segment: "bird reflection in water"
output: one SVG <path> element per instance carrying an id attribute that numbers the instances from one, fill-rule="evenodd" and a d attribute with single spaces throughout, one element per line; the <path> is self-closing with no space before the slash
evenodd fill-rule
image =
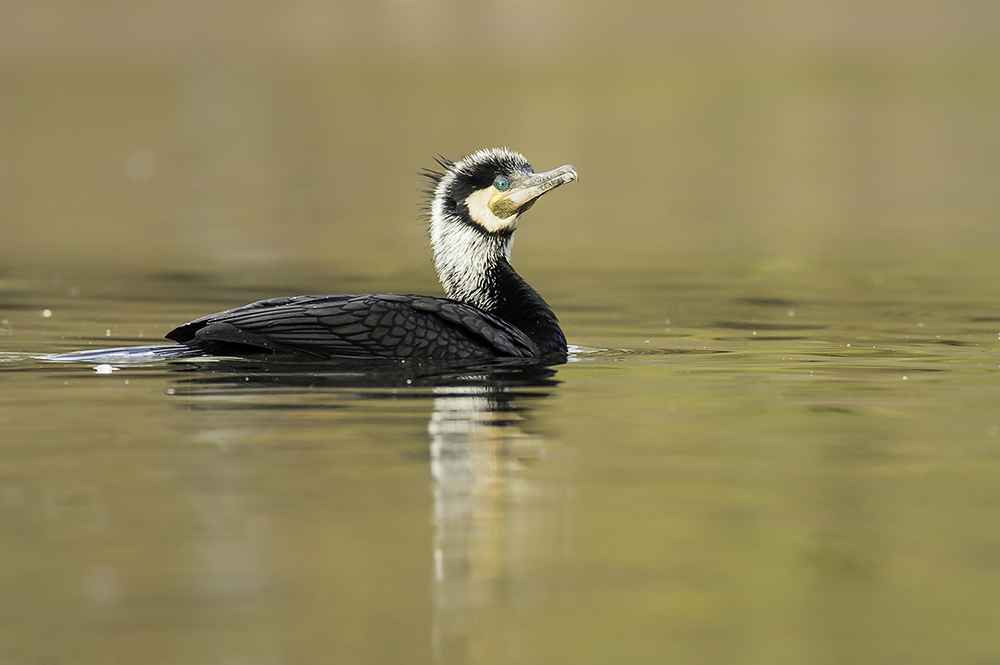
<path id="1" fill-rule="evenodd" d="M 541 437 L 525 433 L 519 426 L 523 416 L 509 387 L 496 386 L 435 388 L 434 410 L 428 426 L 431 439 L 431 469 L 434 480 L 434 604 L 433 645 L 438 663 L 492 662 L 503 646 L 500 641 L 504 624 L 503 613 L 510 603 L 529 602 L 539 588 L 529 582 L 535 560 L 545 551 L 553 515 L 546 508 L 553 496 L 524 473 L 525 467 L 545 457 L 545 442 Z"/>
<path id="2" fill-rule="evenodd" d="M 557 383 L 554 368 L 538 360 L 503 359 L 458 368 L 405 362 L 374 363 L 332 363 L 224 361 L 220 364 L 187 363 L 176 369 L 194 371 L 192 377 L 175 383 L 174 395 L 242 397 L 235 402 L 213 400 L 195 409 L 280 409 L 290 395 L 302 395 L 300 388 L 309 388 L 309 408 L 334 408 L 322 398 L 324 387 L 339 397 L 351 395 L 350 405 L 338 398 L 336 406 L 362 410 L 368 400 L 398 399 L 401 389 L 412 389 L 412 397 L 432 400 L 428 425 L 433 502 L 433 594 L 432 645 L 437 663 L 490 662 L 510 647 L 503 638 L 513 616 L 537 603 L 545 585 L 538 582 L 563 540 L 565 503 L 561 489 L 528 472 L 528 468 L 546 457 L 546 441 L 521 427 L 530 417 L 532 403 L 549 396 Z M 289 409 L 301 409 L 305 404 L 289 403 Z"/>

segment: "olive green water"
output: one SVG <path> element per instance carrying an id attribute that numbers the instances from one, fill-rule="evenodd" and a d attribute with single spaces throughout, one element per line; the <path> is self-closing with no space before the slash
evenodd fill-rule
<path id="1" fill-rule="evenodd" d="M 986 3 L 768 3 L 759 7 L 604 3 L 326 5 L 221 8 L 12 3 L 0 13 L 0 665 L 139 663 L 995 663 L 1000 659 L 1000 41 L 996 10 Z M 504 366 L 447 371 L 419 366 L 210 359 L 101 368 L 38 359 L 48 353 L 153 342 L 180 322 L 265 297 L 298 293 L 393 291 L 439 294 L 418 209 L 421 167 L 491 145 L 511 145 L 543 170 L 571 162 L 582 178 L 542 199 L 520 223 L 513 263 L 555 308 L 573 347 L 569 363 L 551 368 Z"/>

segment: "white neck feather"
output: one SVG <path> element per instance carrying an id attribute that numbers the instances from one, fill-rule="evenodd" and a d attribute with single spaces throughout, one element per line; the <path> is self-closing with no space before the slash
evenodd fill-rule
<path id="1" fill-rule="evenodd" d="M 437 272 L 448 297 L 487 310 L 495 305 L 495 294 L 488 289 L 487 274 L 502 261 L 509 261 L 514 234 L 493 235 L 485 233 L 460 220 L 448 217 L 444 212 L 440 203 L 436 200 L 432 203 L 430 238 Z"/>

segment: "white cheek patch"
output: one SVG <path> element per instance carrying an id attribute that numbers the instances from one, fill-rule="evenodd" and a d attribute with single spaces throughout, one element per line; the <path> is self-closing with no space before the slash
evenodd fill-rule
<path id="1" fill-rule="evenodd" d="M 472 220 L 491 233 L 506 230 L 512 230 L 516 228 L 518 214 L 513 214 L 505 218 L 501 218 L 494 214 L 490 208 L 490 202 L 493 192 L 493 188 L 486 188 L 473 193 L 465 200 Z"/>

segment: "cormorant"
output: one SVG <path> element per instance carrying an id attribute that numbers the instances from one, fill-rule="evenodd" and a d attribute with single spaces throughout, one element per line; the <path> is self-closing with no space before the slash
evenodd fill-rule
<path id="1" fill-rule="evenodd" d="M 480 150 L 455 162 L 439 156 L 441 171 L 425 170 L 423 175 L 430 180 L 428 214 L 435 267 L 448 298 L 392 294 L 295 296 L 269 299 L 197 319 L 171 330 L 165 337 L 183 346 L 136 347 L 154 356 L 241 355 L 271 352 L 321 358 L 404 358 L 458 360 L 509 357 L 533 358 L 567 353 L 566 340 L 550 307 L 510 265 L 510 252 L 519 217 L 544 193 L 579 178 L 574 167 L 567 165 L 537 175 L 523 155 L 505 148 Z M 96 359 L 99 352 L 82 352 L 61 358 Z"/>

